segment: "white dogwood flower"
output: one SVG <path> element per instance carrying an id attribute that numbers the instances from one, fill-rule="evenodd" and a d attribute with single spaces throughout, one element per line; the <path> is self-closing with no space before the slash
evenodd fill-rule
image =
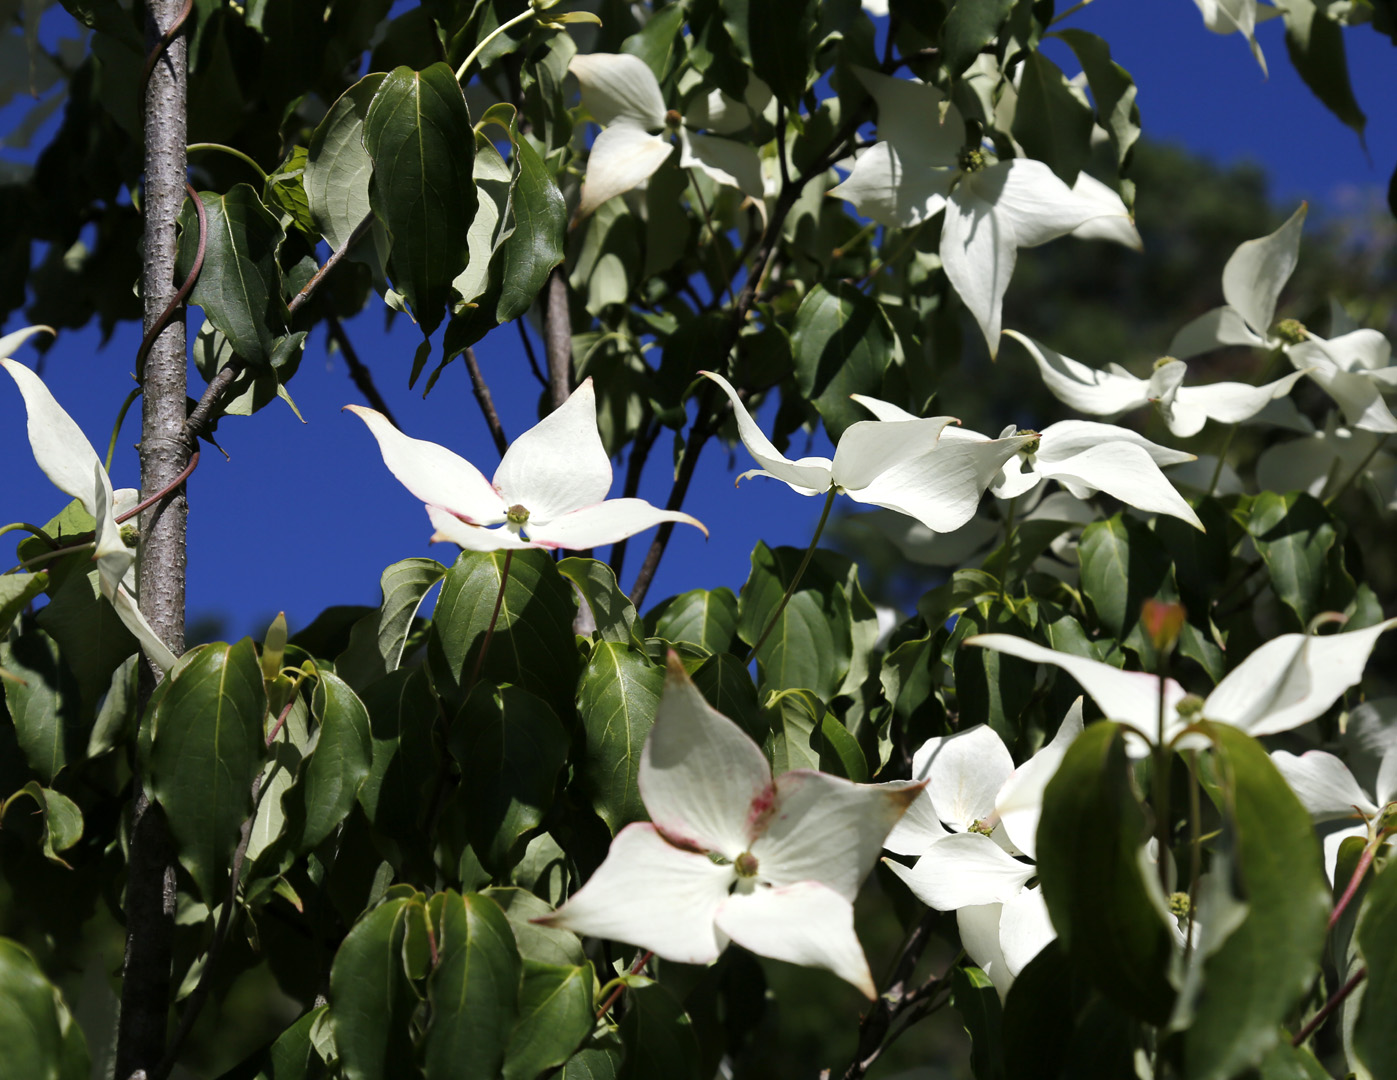
<path id="1" fill-rule="evenodd" d="M 632 54 L 575 54 L 568 67 L 580 83 L 583 108 L 603 127 L 590 149 L 579 211 L 584 217 L 608 200 L 645 182 L 669 157 L 673 149 L 670 134 L 677 136 L 681 168 L 698 167 L 717 183 L 739 189 L 759 202 L 764 195 L 759 156 L 753 147 L 720 136 L 742 130 L 751 122 L 748 107 L 717 90 L 696 97 L 683 116 L 666 108 L 656 76 L 645 62 Z"/>
<path id="2" fill-rule="evenodd" d="M 755 475 L 777 478 L 802 495 L 824 494 L 834 488 L 857 501 L 890 509 L 914 518 L 936 532 L 953 532 L 972 518 L 982 495 L 1010 457 L 1029 442 L 1029 437 L 967 440 L 952 437 L 957 421 L 948 416 L 918 419 L 905 414 L 893 420 L 861 421 L 850 425 L 841 436 L 833 459 L 811 456 L 792 461 L 781 454 L 765 436 L 726 379 L 711 372 L 699 372 L 719 385 L 731 402 L 741 441 L 762 468 L 744 473 L 739 480 Z"/>
<path id="3" fill-rule="evenodd" d="M 1268 73 L 1264 55 L 1255 37 L 1255 28 L 1257 24 L 1283 14 L 1281 8 L 1260 4 L 1255 0 L 1194 0 L 1203 18 L 1206 27 L 1212 32 L 1223 35 L 1240 32 L 1248 44 L 1264 75 Z"/>
<path id="4" fill-rule="evenodd" d="M 1101 416 L 1115 416 L 1153 402 L 1173 435 L 1184 438 L 1197 434 L 1208 420 L 1224 423 L 1239 423 L 1255 417 L 1273 401 L 1287 395 L 1306 371 L 1300 370 L 1259 387 L 1231 381 L 1191 387 L 1183 385 L 1187 370 L 1186 362 L 1170 357 L 1161 358 L 1149 379 L 1139 378 L 1113 362 L 1103 370 L 1093 368 L 1065 356 L 1011 329 L 1003 332 L 1021 344 L 1037 364 L 1045 385 L 1056 398 L 1081 412 Z"/>
<path id="5" fill-rule="evenodd" d="M 173 667 L 176 657 L 148 624 L 133 598 L 135 553 L 124 543 L 116 519 L 118 498 L 135 506 L 135 493 L 127 489 L 115 493 L 105 468 L 81 429 L 58 404 L 40 378 L 27 367 L 11 359 L 0 359 L 0 365 L 14 380 L 24 400 L 27 414 L 27 432 L 36 463 L 56 487 L 79 501 L 95 521 L 95 552 L 100 590 L 149 657 L 165 671 Z M 22 337 L 45 328 L 36 327 L 0 339 L 0 352 L 11 351 Z"/>
<path id="6" fill-rule="evenodd" d="M 534 920 L 582 934 L 631 943 L 675 962 L 702 964 L 715 960 L 731 941 L 763 956 L 830 970 L 875 998 L 872 976 L 854 930 L 852 902 L 890 830 L 922 788 L 919 784 L 862 785 L 811 770 L 792 770 L 774 778 L 763 751 L 737 725 L 709 706 L 671 651 L 663 694 L 641 757 L 637 784 L 652 822 L 630 824 L 617 834 L 603 863 L 584 886 L 551 915 Z"/>
<path id="7" fill-rule="evenodd" d="M 362 419 L 376 439 L 388 470 L 414 495 L 423 501 L 436 532 L 432 540 L 447 540 L 474 551 L 532 548 L 580 550 L 613 543 L 665 521 L 684 522 L 708 533 L 700 521 L 683 512 L 662 510 L 639 498 L 605 499 L 612 482 L 612 467 L 598 433 L 594 392 L 590 376 L 553 412 L 512 442 L 490 482 L 469 462 L 438 444 L 405 436 L 380 413 L 354 404 L 344 407 Z"/>
<path id="8" fill-rule="evenodd" d="M 932 85 L 861 70 L 856 72 L 878 104 L 878 143 L 859 154 L 848 177 L 828 193 L 851 203 L 859 213 L 889 227 L 916 226 L 945 210 L 939 253 L 947 276 L 984 333 L 991 355 L 998 351 L 1002 304 L 1020 247 L 1032 247 L 1069 234 L 1117 241 L 1138 248 L 1141 241 L 1118 194 L 1084 172 L 1070 188 L 1043 162 L 1026 158 L 995 161 L 984 148 L 966 146 L 965 126 L 960 110 Z"/>

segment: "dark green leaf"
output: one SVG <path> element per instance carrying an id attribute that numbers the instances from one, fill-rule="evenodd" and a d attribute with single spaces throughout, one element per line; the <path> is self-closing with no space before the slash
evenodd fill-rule
<path id="1" fill-rule="evenodd" d="M 579 1051 L 567 1061 L 559 1080 L 617 1080 L 621 1072 L 624 1050 L 615 1034 L 608 1037 L 608 1045 L 594 1045 Z"/>
<path id="2" fill-rule="evenodd" d="M 392 244 L 387 267 L 396 289 L 406 296 L 425 336 L 435 330 L 444 316 L 453 280 L 467 264 L 468 231 L 476 210 L 477 196 L 473 181 L 474 133 L 462 91 L 451 68 L 439 62 L 420 72 L 399 66 L 383 80 L 369 107 L 363 126 L 363 144 L 374 164 L 369 196 L 375 213 L 387 228 Z"/>
<path id="3" fill-rule="evenodd" d="M 647 817 L 636 783 L 642 747 L 653 724 L 664 680 L 664 671 L 638 649 L 602 641 L 596 645 L 578 686 L 577 707 L 585 731 L 586 754 L 578 769 L 578 777 L 590 803 L 614 835 L 626 824 Z"/>
<path id="4" fill-rule="evenodd" d="M 814 29 L 815 21 L 811 0 L 730 0 L 723 5 L 725 27 L 740 52 L 744 52 L 753 70 L 789 109 L 796 109 L 813 75 Z"/>
<path id="5" fill-rule="evenodd" d="M 481 677 L 497 683 L 512 682 L 545 699 L 560 716 L 570 716 L 576 686 L 578 658 L 572 626 L 576 611 L 572 588 L 545 551 L 532 549 L 514 552 L 491 644 L 481 666 Z M 507 553 L 497 551 L 486 553 L 463 552 L 445 577 L 435 611 L 427 649 L 438 692 L 458 703 L 470 692 L 469 680 L 499 595 Z"/>
<path id="6" fill-rule="evenodd" d="M 510 923 L 521 957 L 526 961 L 536 961 L 545 965 L 580 966 L 586 961 L 580 938 L 572 932 L 533 922 L 533 919 L 549 915 L 554 910 L 548 903 L 522 888 L 515 887 L 488 888 L 482 893 L 500 905 Z"/>
<path id="7" fill-rule="evenodd" d="M 1046 902 L 1064 950 L 1104 995 L 1121 1008 L 1150 1023 L 1161 1024 L 1168 1019 L 1175 994 L 1167 977 L 1173 953 L 1173 936 L 1144 881 L 1140 853 L 1148 837 L 1144 812 L 1132 788 L 1123 728 L 1105 721 L 1091 725 L 1073 742 L 1045 794 L 1038 834 L 1038 869 Z"/>
<path id="8" fill-rule="evenodd" d="M 43 853 L 47 859 L 65 867 L 70 865 L 56 853 L 72 847 L 81 837 L 83 830 L 83 818 L 79 807 L 60 792 L 40 786 L 37 781 L 31 781 L 0 803 L 0 824 L 16 799 L 27 796 L 38 806 L 37 814 L 43 819 Z"/>
<path id="9" fill-rule="evenodd" d="M 256 191 L 247 184 L 238 184 L 225 194 L 199 192 L 207 220 L 204 264 L 189 302 L 203 308 L 206 317 L 226 338 L 237 355 L 251 366 L 271 365 L 278 340 L 287 332 L 287 316 L 276 252 L 286 236 L 279 222 L 262 203 Z M 186 275 L 193 263 L 199 234 L 196 213 L 187 200 L 179 219 L 180 234 L 176 274 Z"/>
<path id="10" fill-rule="evenodd" d="M 563 243 L 567 222 L 567 210 L 561 193 L 547 167 L 526 138 L 518 137 L 514 147 L 516 175 L 510 195 L 510 231 L 502 246 L 504 261 L 496 318 L 501 325 L 526 312 L 543 286 L 551 270 L 563 261 Z"/>
<path id="11" fill-rule="evenodd" d="M 493 687 L 478 685 L 456 716 L 452 726 L 450 749 L 462 770 L 462 795 L 467 813 L 467 833 L 472 847 L 484 867 L 499 876 L 505 873 L 523 852 L 522 840 L 539 826 L 552 801 L 557 778 L 567 758 L 569 736 L 552 710 L 541 699 L 516 686 Z"/>
<path id="12" fill-rule="evenodd" d="M 966 637 L 979 633 L 1007 633 L 1024 636 L 1024 626 L 1012 613 L 995 601 L 981 601 L 960 615 L 944 649 L 943 660 L 948 653 L 953 670 L 959 719 L 962 725 L 987 723 L 1010 745 L 1017 739 L 1022 715 L 1033 695 L 1035 683 L 1034 664 L 993 650 L 960 647 Z"/>
<path id="13" fill-rule="evenodd" d="M 304 823 L 297 847 L 301 852 L 317 847 L 347 816 L 370 772 L 372 750 L 370 717 L 364 705 L 348 685 L 334 674 L 322 671 L 316 684 L 311 707 L 318 726 L 313 747 L 295 787 L 304 809 Z"/>
<path id="14" fill-rule="evenodd" d="M 407 918 L 425 918 L 422 904 L 395 897 L 380 905 L 355 924 L 337 951 L 330 972 L 330 1016 L 342 1070 L 347 1080 L 397 1080 L 421 1074 L 412 1064 L 415 1056 L 408 1024 L 419 1002 L 404 969 L 403 952 Z"/>
<path id="15" fill-rule="evenodd" d="M 1307 1047 L 1292 1048 L 1289 1034 L 1283 1030 L 1278 1033 L 1278 1042 L 1262 1061 L 1258 1069 L 1259 1075 L 1258 1080 L 1330 1080 L 1330 1074 L 1317 1060 Z"/>
<path id="16" fill-rule="evenodd" d="M 317 127 L 311 138 L 303 176 L 303 181 L 312 214 L 317 226 L 333 250 L 342 248 L 358 225 L 372 213 L 369 191 L 373 165 L 363 141 L 364 121 L 373 98 L 386 76 L 380 72 L 366 76 L 343 93 Z"/>
<path id="17" fill-rule="evenodd" d="M 1283 9 L 1286 26 L 1286 41 L 1291 60 L 1297 71 L 1317 97 L 1335 116 L 1362 136 L 1366 123 L 1366 118 L 1354 97 L 1349 77 L 1341 26 L 1328 15 L 1327 4 L 1318 4 L 1311 0 L 1286 0 Z"/>
<path id="18" fill-rule="evenodd" d="M 853 284 L 840 282 L 831 291 L 819 284 L 806 296 L 796 314 L 791 340 L 797 384 L 803 396 L 818 408 L 831 438 L 836 443 L 846 428 L 854 422 L 872 419 L 866 409 L 849 399 L 851 393 L 878 395 L 893 352 L 893 331 L 878 304 L 861 293 Z"/>
<path id="19" fill-rule="evenodd" d="M 314 1035 L 317 1027 L 326 1024 L 328 1006 L 322 1005 L 310 1010 L 279 1035 L 266 1052 L 267 1066 L 257 1080 L 321 1080 L 330 1074 L 317 1050 Z"/>
<path id="20" fill-rule="evenodd" d="M 756 654 L 763 689 L 807 688 L 827 701 L 833 697 L 843 682 L 852 658 L 852 624 L 847 597 L 841 584 L 812 562 L 793 595 L 777 617 L 777 607 L 804 554 L 794 548 L 769 549 L 760 541 L 751 555 L 752 570 L 739 598 L 739 631 L 744 642 L 755 643 L 775 615 L 777 622 Z"/>
<path id="21" fill-rule="evenodd" d="M 621 44 L 621 52 L 637 56 L 647 64 L 658 81 L 664 79 L 675 50 L 676 39 L 683 26 L 686 12 L 683 4 L 670 4 L 653 15 L 641 30 L 627 37 Z"/>
<path id="22" fill-rule="evenodd" d="M 519 998 L 519 1016 L 511 1036 L 502 1074 L 503 1080 L 533 1080 L 548 1070 L 565 1062 L 590 1032 L 595 1024 L 592 990 L 594 975 L 590 964 L 575 966 L 558 966 L 525 959 L 523 966 L 523 980 Z"/>
<path id="23" fill-rule="evenodd" d="M 732 652 L 738 621 L 738 600 L 729 588 L 721 587 L 713 590 L 695 589 L 665 601 L 647 615 L 646 624 L 651 634 L 670 642 L 688 642 L 714 653 Z"/>
<path id="24" fill-rule="evenodd" d="M 1013 6 L 1013 0 L 957 0 L 946 17 L 942 33 L 941 47 L 942 51 L 941 59 L 947 71 L 953 78 L 958 76 L 968 67 L 978 54 L 998 33 Z"/>
<path id="25" fill-rule="evenodd" d="M 1256 1064 L 1277 1044 L 1279 1026 L 1308 994 L 1318 970 L 1326 934 L 1330 892 L 1317 839 L 1308 814 L 1257 741 L 1227 724 L 1204 725 L 1214 742 L 1223 794 L 1224 831 L 1213 861 L 1214 910 L 1245 903 L 1245 918 L 1215 949 L 1199 949 L 1203 959 L 1185 977 L 1183 996 L 1192 1023 L 1177 1036 L 1179 1056 L 1190 1079 L 1225 1080 Z M 1200 899 L 1200 919 L 1221 922 L 1229 917 L 1221 910 L 1210 917 L 1207 893 Z"/>
<path id="26" fill-rule="evenodd" d="M 1368 969 L 1362 1002 L 1353 1033 L 1354 1050 L 1375 1078 L 1397 1075 L 1397 1031 L 1392 1022 L 1397 1006 L 1397 862 L 1390 858 L 1370 882 L 1357 927 L 1357 942 Z"/>
<path id="27" fill-rule="evenodd" d="M 6 1075 L 31 1080 L 86 1080 L 90 1069 L 88 1054 L 82 1032 L 68 1011 L 56 987 L 47 979 L 31 954 L 16 942 L 0 937 L 0 1047 L 4 1048 Z"/>
<path id="28" fill-rule="evenodd" d="M 382 602 L 378 612 L 359 621 L 351 631 L 349 647 L 336 658 L 336 670 L 348 685 L 359 690 L 401 666 L 405 646 L 421 603 L 431 588 L 446 575 L 446 568 L 434 560 L 425 558 L 409 558 L 387 567 L 381 577 Z"/>
<path id="29" fill-rule="evenodd" d="M 441 910 L 437 942 L 440 958 L 426 983 L 431 1016 L 421 1046 L 426 1080 L 494 1080 L 499 1077 L 508 1041 L 516 1018 L 521 984 L 522 965 L 510 926 L 501 908 L 492 900 L 481 895 L 447 892 L 440 899 Z"/>
<path id="30" fill-rule="evenodd" d="M 1047 163 L 1064 183 L 1071 187 L 1090 156 L 1090 137 L 1094 123 L 1093 110 L 1069 87 L 1061 70 L 1038 51 L 1031 51 L 1024 61 L 1012 132 L 1029 156 Z"/>
<path id="31" fill-rule="evenodd" d="M 434 792 L 423 783 L 423 778 L 433 776 L 440 766 L 439 753 L 434 749 L 432 732 L 439 716 L 439 705 L 422 670 L 398 670 L 365 689 L 362 699 L 370 718 L 372 761 L 370 772 L 359 791 L 358 799 L 373 827 L 402 845 L 410 847 L 422 841 L 420 821 Z"/>
<path id="32" fill-rule="evenodd" d="M 1161 544 L 1148 527 L 1134 519 L 1118 514 L 1109 519 L 1090 524 L 1083 530 L 1079 548 L 1082 588 L 1091 603 L 1101 627 L 1116 640 L 1123 639 L 1138 621 L 1143 601 L 1158 594 L 1168 581 L 1169 559 Z"/>
<path id="33" fill-rule="evenodd" d="M 52 638 L 40 630 L 33 630 L 10 641 L 0 641 L 0 667 L 12 677 L 0 680 L 18 743 L 30 768 L 47 784 L 68 764 L 82 759 L 87 740 L 79 688 Z"/>
<path id="34" fill-rule="evenodd" d="M 1130 74 L 1112 60 L 1108 43 L 1097 35 L 1075 28 L 1068 28 L 1057 32 L 1073 51 L 1086 76 L 1096 108 L 1097 123 L 1110 135 L 1118 167 L 1124 164 L 1140 134 L 1140 117 L 1136 99 L 1137 88 Z"/>
<path id="35" fill-rule="evenodd" d="M 759 708 L 756 689 L 745 665 L 735 656 L 729 653 L 718 653 L 706 659 L 691 675 L 696 686 L 712 707 L 735 722 L 756 742 L 763 743 L 768 733 L 767 720 Z"/>
<path id="36" fill-rule="evenodd" d="M 164 808 L 180 861 L 188 869 L 206 903 L 213 905 L 224 898 L 229 867 L 241 824 L 252 812 L 251 784 L 266 756 L 263 727 L 266 699 L 257 652 L 250 638 L 233 645 L 218 643 L 203 647 L 182 667 L 166 677 L 170 685 L 157 706 L 151 724 L 151 744 L 146 781 L 154 798 Z"/>
<path id="37" fill-rule="evenodd" d="M 988 976 L 980 968 L 957 965 L 952 972 L 952 1004 L 960 1014 L 967 1033 L 971 1040 L 971 1058 L 972 1070 L 976 1080 L 1001 1080 L 1004 1076 L 1002 1024 L 1002 1010 L 998 993 Z"/>
<path id="38" fill-rule="evenodd" d="M 619 1075 L 622 1080 L 654 1080 L 663 1076 L 667 1080 L 700 1080 L 698 1043 L 690 1019 L 674 996 L 660 984 L 637 979 L 627 991 L 628 1007 L 619 1027 L 626 1049 L 626 1056 Z"/>
<path id="39" fill-rule="evenodd" d="M 4 638 L 15 620 L 31 601 L 48 587 L 49 576 L 47 572 L 41 571 L 33 574 L 19 573 L 0 576 L 0 639 Z"/>
<path id="40" fill-rule="evenodd" d="M 110 602 L 102 596 L 99 572 L 88 562 L 88 568 L 66 574 L 52 591 L 49 604 L 40 610 L 36 618 L 39 627 L 52 636 L 66 664 L 77 681 L 85 713 L 89 712 L 108 688 L 113 674 L 139 647 L 134 637 L 121 621 Z"/>
<path id="41" fill-rule="evenodd" d="M 1337 538 L 1337 527 L 1331 514 L 1318 500 L 1304 492 L 1278 493 L 1265 491 L 1253 501 L 1247 527 L 1267 568 L 1275 593 L 1294 614 L 1297 621 L 1292 629 L 1301 630 L 1322 610 L 1326 581 L 1326 562 Z"/>
<path id="42" fill-rule="evenodd" d="M 636 612 L 628 597 L 622 592 L 610 567 L 598 560 L 575 557 L 561 559 L 557 564 L 558 572 L 576 586 L 591 611 L 597 632 L 604 641 L 639 645 L 644 644 L 635 630 Z"/>

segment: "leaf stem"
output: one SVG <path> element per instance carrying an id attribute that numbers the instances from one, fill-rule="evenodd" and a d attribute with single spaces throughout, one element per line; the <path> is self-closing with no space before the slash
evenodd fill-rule
<path id="1" fill-rule="evenodd" d="M 477 681 L 492 639 L 506 590 L 513 553 L 513 549 L 506 549 L 498 591 L 491 617 L 486 630 L 480 650 L 475 660 L 469 680 L 465 688 L 466 695 L 473 689 Z"/>
<path id="2" fill-rule="evenodd" d="M 625 991 L 626 983 L 618 979 L 615 987 L 596 1012 L 595 1017 L 597 1021 L 601 1020 Z M 630 974 L 634 975 L 639 973 L 654 956 L 654 951 L 645 951 L 639 955 L 631 967 Z"/>
<path id="3" fill-rule="evenodd" d="M 144 388 L 138 385 L 128 393 L 119 411 L 111 435 L 104 463 L 104 471 L 110 472 L 120 431 L 130 407 L 141 394 Z"/>
<path id="4" fill-rule="evenodd" d="M 458 82 L 462 81 L 470 67 L 494 39 L 521 23 L 533 18 L 535 14 L 532 2 L 522 12 L 501 24 L 480 41 L 457 69 L 455 75 Z"/>
<path id="5" fill-rule="evenodd" d="M 823 509 L 810 544 L 807 549 L 802 560 L 765 628 L 743 662 L 744 666 L 752 661 L 775 627 L 813 557 L 834 501 L 839 489 L 832 484 L 827 495 Z"/>
<path id="6" fill-rule="evenodd" d="M 186 147 L 187 152 L 213 151 L 221 152 L 234 157 L 244 162 L 257 172 L 261 180 L 265 183 L 269 177 L 268 173 L 249 155 L 233 147 L 218 143 L 200 142 L 191 144 Z"/>
<path id="7" fill-rule="evenodd" d="M 1384 448 L 1391 434 L 1384 434 L 1375 444 L 1371 450 L 1342 484 L 1323 500 L 1323 505 L 1327 507 L 1331 505 L 1351 486 L 1356 482 L 1379 452 Z"/>
<path id="8" fill-rule="evenodd" d="M 26 522 L 16 522 L 0 527 L 0 535 L 13 531 L 19 530 L 27 532 L 42 540 L 52 550 L 58 549 L 59 543 L 42 529 Z"/>
<path id="9" fill-rule="evenodd" d="M 1217 462 L 1209 482 L 1205 497 L 1212 497 L 1219 481 L 1224 467 L 1226 455 L 1231 446 L 1239 426 L 1238 422 L 1234 423 L 1229 428 L 1217 456 Z"/>
<path id="10" fill-rule="evenodd" d="M 1310 1020 L 1292 1040 L 1292 1046 L 1299 1048 L 1335 1009 L 1359 986 L 1369 973 L 1365 965 L 1353 974 Z"/>
<path id="11" fill-rule="evenodd" d="M 1383 832 L 1379 831 L 1375 837 L 1368 842 L 1361 855 L 1349 882 L 1331 914 L 1327 928 L 1331 932 L 1356 893 L 1363 878 L 1373 861 L 1377 851 L 1385 842 L 1386 838 Z"/>

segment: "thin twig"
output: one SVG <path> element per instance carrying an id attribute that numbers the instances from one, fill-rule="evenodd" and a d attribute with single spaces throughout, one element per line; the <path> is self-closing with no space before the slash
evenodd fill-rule
<path id="1" fill-rule="evenodd" d="M 566 401 L 571 392 L 571 319 L 568 287 L 561 265 L 551 272 L 545 286 L 544 335 L 551 408 L 556 409 Z"/>
<path id="2" fill-rule="evenodd" d="M 265 738 L 265 745 L 269 750 L 280 731 L 286 722 L 293 707 L 297 699 L 294 694 L 282 710 L 272 728 Z"/>
<path id="3" fill-rule="evenodd" d="M 638 492 L 640 481 L 646 461 L 662 429 L 659 424 L 651 421 L 639 432 L 631 446 L 623 488 L 622 498 L 635 498 Z M 629 536 L 620 540 L 612 545 L 609 562 L 612 572 L 619 581 L 624 563 Z"/>
<path id="4" fill-rule="evenodd" d="M 526 329 L 525 320 L 519 318 L 516 323 L 521 340 L 531 371 L 535 378 L 543 388 L 547 389 L 548 381 L 541 369 L 535 349 Z"/>
<path id="5" fill-rule="evenodd" d="M 612 1007 L 625 991 L 627 985 L 622 981 L 613 990 L 596 1012 L 595 1019 L 599 1022 Z M 646 951 L 638 956 L 632 965 L 630 971 L 631 975 L 637 975 L 655 955 L 653 951 Z"/>
<path id="6" fill-rule="evenodd" d="M 1358 969 L 1345 983 L 1292 1039 L 1292 1047 L 1298 1047 L 1303 1044 L 1334 1010 L 1358 987 L 1368 974 L 1367 967 Z"/>
<path id="7" fill-rule="evenodd" d="M 806 551 L 803 558 L 772 615 L 744 661 L 744 666 L 752 661 L 775 627 L 782 613 L 792 597 L 812 559 L 826 523 L 835 498 L 839 490 L 835 485 L 831 485 L 811 542 Z"/>
<path id="8" fill-rule="evenodd" d="M 1329 919 L 1327 929 L 1332 931 L 1356 893 L 1363 878 L 1373 861 L 1377 851 L 1384 841 L 1380 833 L 1377 838 L 1366 845 L 1344 892 L 1335 906 Z"/>
<path id="9" fill-rule="evenodd" d="M 509 443 L 494 404 L 488 385 L 485 381 L 472 347 L 466 347 L 463 356 L 471 381 L 474 395 L 479 405 L 499 454 L 503 457 L 508 447 Z"/>
<path id="10" fill-rule="evenodd" d="M 287 305 L 289 313 L 294 316 L 297 312 L 311 297 L 320 286 L 325 278 L 340 262 L 370 228 L 375 217 L 370 213 L 357 225 L 343 245 L 329 256 L 324 264 Z"/>
<path id="11" fill-rule="evenodd" d="M 339 317 L 332 312 L 326 315 L 327 334 L 335 342 L 344 358 L 352 380 L 359 391 L 372 407 L 385 416 L 394 427 L 398 425 L 388 405 L 374 384 L 370 370 L 361 361 Z"/>
<path id="12" fill-rule="evenodd" d="M 200 457 L 199 451 L 195 450 L 183 470 L 166 486 L 139 503 L 130 510 L 115 518 L 116 525 L 122 524 L 172 494 L 183 484 L 196 468 Z"/>

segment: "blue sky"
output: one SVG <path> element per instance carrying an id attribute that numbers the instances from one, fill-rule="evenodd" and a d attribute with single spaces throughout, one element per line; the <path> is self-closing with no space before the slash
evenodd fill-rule
<path id="1" fill-rule="evenodd" d="M 231 461 L 208 449 L 190 485 L 188 614 L 226 616 L 228 634 L 261 633 L 269 617 L 284 609 L 294 632 L 331 603 L 377 604 L 381 569 L 402 558 L 425 554 L 449 563 L 456 549 L 426 544 L 431 529 L 421 506 L 387 474 L 369 432 L 341 406 L 361 402 L 339 355 L 327 355 L 323 330 L 312 333 L 298 376 L 289 387 L 307 424 L 278 402 L 249 419 L 227 417 L 217 434 Z M 1279 19 L 1259 29 L 1271 76 L 1265 80 L 1240 37 L 1209 34 L 1189 0 L 1097 0 L 1069 21 L 1110 41 L 1115 59 L 1135 76 L 1146 136 L 1180 143 L 1220 162 L 1252 161 L 1265 165 L 1282 206 L 1308 197 L 1314 214 L 1339 213 L 1359 200 L 1378 199 L 1397 160 L 1397 120 L 1383 104 L 1397 100 L 1397 71 L 1391 44 L 1365 26 L 1346 33 L 1355 92 L 1370 116 L 1365 146 L 1316 101 L 1288 63 Z M 822 500 L 805 499 L 772 480 L 753 479 L 734 491 L 733 477 L 752 466 L 744 451 L 711 443 L 704 451 L 686 508 L 710 526 L 710 541 L 688 527 L 677 528 L 646 605 L 693 587 L 741 586 L 753 543 L 806 545 Z M 374 307 L 347 326 L 357 349 L 407 434 L 448 445 L 491 475 L 498 460 L 460 362 L 449 367 L 427 400 L 405 386 L 419 332 L 404 318 L 385 334 L 382 311 Z M 46 360 L 45 377 L 55 395 L 103 453 L 117 409 L 129 388 L 138 331 L 126 325 L 101 349 L 96 330 L 65 332 Z M 9 464 L 2 518 L 43 522 L 66 502 L 31 463 L 19 394 L 0 384 L 0 459 Z M 510 436 L 537 420 L 538 391 L 511 326 L 490 334 L 476 351 Z M 118 486 L 136 483 L 139 421 L 134 410 L 122 430 L 113 475 Z M 663 504 L 670 480 L 667 434 L 656 446 L 640 495 Z M 652 533 L 633 541 L 622 583 L 628 589 Z M 1003 418 L 964 418 L 971 427 L 998 428 Z M 1053 55 L 1073 74 L 1065 49 Z M 0 124 L 7 127 L 14 108 L 0 112 Z M 26 347 L 17 358 L 32 363 L 34 351 Z M 201 319 L 191 312 L 191 337 Z"/>

